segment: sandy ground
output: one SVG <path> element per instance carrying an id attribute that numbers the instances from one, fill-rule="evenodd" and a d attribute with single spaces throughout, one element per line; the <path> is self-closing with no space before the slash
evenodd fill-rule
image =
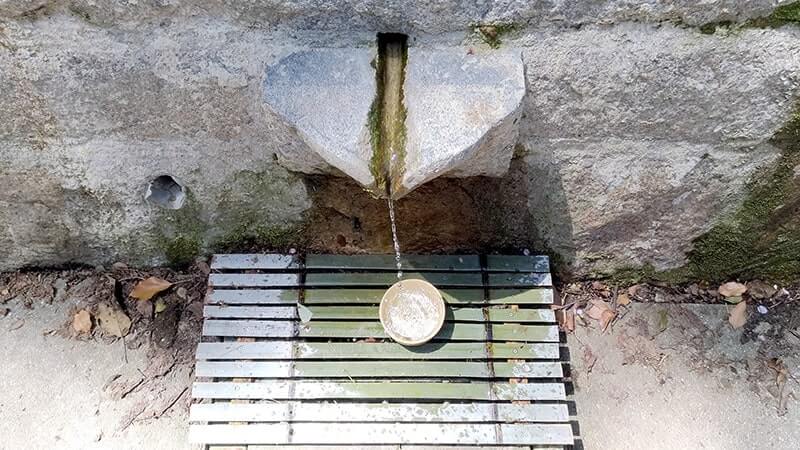
<path id="1" fill-rule="evenodd" d="M 110 389 L 114 380 L 133 379 L 148 367 L 145 347 L 127 351 L 127 365 L 121 341 L 110 344 L 97 341 L 80 341 L 47 333 L 62 327 L 73 305 L 63 304 L 38 305 L 32 310 L 7 305 L 11 310 L 8 316 L 0 320 L 0 437 L 0 449 L 141 449 L 145 448 L 168 449 L 190 448 L 186 443 L 186 416 L 188 408 L 187 396 L 183 395 L 176 404 L 157 419 L 148 419 L 147 406 L 169 403 L 191 382 L 190 367 L 175 367 L 169 374 L 154 381 L 153 385 L 128 394 L 125 398 L 117 399 Z"/>
<path id="2" fill-rule="evenodd" d="M 634 304 L 609 332 L 601 333 L 593 322 L 569 337 L 576 406 L 584 449 L 656 449 L 693 448 L 711 449 L 796 448 L 800 438 L 800 385 L 790 375 L 783 391 L 787 410 L 780 412 L 775 371 L 766 365 L 769 358 L 778 355 L 793 374 L 800 374 L 797 354 L 800 342 L 770 336 L 768 326 L 757 324 L 754 342 L 741 343 L 742 330 L 733 330 L 727 322 L 729 306 Z M 178 363 L 167 371 L 154 369 L 145 346 L 128 351 L 126 364 L 121 341 L 78 340 L 51 332 L 61 328 L 75 306 L 69 303 L 34 305 L 32 310 L 8 301 L 9 314 L 0 321 L 0 449 L 38 448 L 47 449 L 192 449 L 186 442 L 186 421 L 191 364 Z"/>
<path id="3" fill-rule="evenodd" d="M 588 449 L 795 449 L 800 441 L 800 386 L 796 379 L 788 378 L 783 393 L 786 403 L 785 412 L 779 412 L 777 372 L 769 368 L 767 362 L 772 356 L 779 356 L 793 375 L 800 375 L 799 359 L 800 340 L 771 339 L 769 326 L 757 322 L 755 340 L 742 345 L 742 331 L 733 329 L 728 322 L 729 305 L 671 305 L 637 304 L 608 333 L 602 333 L 596 328 L 578 327 L 575 334 L 569 337 L 576 406 L 584 447 Z M 662 320 L 665 310 L 667 321 Z"/>

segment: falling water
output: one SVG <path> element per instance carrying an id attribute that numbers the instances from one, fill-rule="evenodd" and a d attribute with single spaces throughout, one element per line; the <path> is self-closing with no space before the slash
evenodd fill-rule
<path id="1" fill-rule="evenodd" d="M 402 268 L 400 247 L 398 238 L 397 233 L 396 221 L 395 216 L 394 204 L 392 199 L 388 197 L 388 204 L 392 235 L 397 271 L 397 277 L 398 279 L 402 278 Z"/>

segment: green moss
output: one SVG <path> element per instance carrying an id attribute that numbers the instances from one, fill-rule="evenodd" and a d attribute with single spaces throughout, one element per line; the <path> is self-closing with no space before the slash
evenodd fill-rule
<path id="1" fill-rule="evenodd" d="M 798 23 L 800 23 L 800 0 L 795 2 L 780 6 L 773 11 L 773 13 L 769 16 L 772 20 L 779 21 Z"/>
<path id="2" fill-rule="evenodd" d="M 201 254 L 202 246 L 200 241 L 193 237 L 180 235 L 166 243 L 165 248 L 165 253 L 167 260 L 172 267 L 185 267 L 193 263 L 196 257 Z"/>
<path id="3" fill-rule="evenodd" d="M 204 238 L 209 226 L 202 218 L 202 209 L 191 191 L 187 189 L 183 207 L 176 210 L 162 209 L 156 223 L 156 242 L 166 258 L 170 266 L 179 268 L 184 267 L 192 263 L 194 259 L 202 253 Z"/>
<path id="4" fill-rule="evenodd" d="M 517 26 L 511 23 L 494 23 L 490 24 L 483 24 L 475 25 L 473 29 L 487 45 L 494 49 L 499 48 L 502 44 L 502 37 L 516 30 Z"/>
<path id="5" fill-rule="evenodd" d="M 405 42 L 393 35 L 379 35 L 379 49 L 375 67 L 376 71 L 376 94 L 368 114 L 368 124 L 372 154 L 370 162 L 370 170 L 376 182 L 374 195 L 383 195 L 390 190 L 390 186 L 398 183 L 402 175 L 404 168 L 406 137 L 406 128 L 405 124 L 407 112 L 404 102 L 404 94 L 403 90 L 405 71 L 407 60 L 407 50 Z M 388 55 L 395 50 L 399 42 L 402 47 L 400 57 L 400 73 L 387 73 L 387 66 L 397 67 L 389 62 Z M 396 98 L 397 102 L 387 106 L 389 95 L 386 88 L 398 90 Z M 387 79 L 393 85 L 387 87 Z"/>
<path id="6" fill-rule="evenodd" d="M 293 186 L 300 183 L 296 175 L 288 173 L 283 168 L 267 167 L 261 171 L 240 171 L 224 182 L 225 189 L 220 193 L 216 216 L 213 224 L 216 237 L 213 241 L 212 248 L 216 251 L 278 250 L 302 244 L 302 227 L 289 223 L 290 216 L 294 211 L 301 210 L 304 205 L 290 203 L 298 200 Z"/>
<path id="7" fill-rule="evenodd" d="M 780 281 L 795 279 L 800 275 L 800 176 L 795 172 L 800 165 L 800 114 L 796 114 L 794 118 L 770 140 L 771 144 L 782 150 L 782 155 L 775 165 L 756 174 L 748 184 L 745 200 L 733 216 L 719 224 L 694 241 L 694 248 L 690 254 L 687 269 L 693 278 L 715 281 L 733 277 L 744 278 L 762 278 Z"/>
<path id="8" fill-rule="evenodd" d="M 270 251 L 280 250 L 285 251 L 291 247 L 303 247 L 305 240 L 303 234 L 303 227 L 298 225 L 292 226 L 242 224 L 225 235 L 215 244 L 214 249 L 218 252 Z"/>
<path id="9" fill-rule="evenodd" d="M 790 24 L 800 24 L 800 1 L 795 2 L 780 6 L 774 10 L 769 16 L 753 19 L 747 22 L 744 26 L 754 28 L 775 28 Z"/>

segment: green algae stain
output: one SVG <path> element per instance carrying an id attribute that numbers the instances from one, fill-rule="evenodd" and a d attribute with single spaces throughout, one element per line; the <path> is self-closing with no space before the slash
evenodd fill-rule
<path id="1" fill-rule="evenodd" d="M 217 232 L 211 246 L 215 251 L 236 252 L 260 250 L 284 250 L 291 246 L 301 246 L 303 242 L 303 226 L 289 220 L 296 210 L 302 210 L 304 205 L 291 201 L 295 196 L 295 184 L 300 182 L 295 176 L 281 170 L 268 169 L 261 171 L 241 171 L 228 180 L 219 197 L 214 227 Z"/>
<path id="2" fill-rule="evenodd" d="M 795 114 L 792 120 L 769 141 L 783 152 L 777 164 L 756 174 L 748 184 L 745 200 L 733 217 L 717 225 L 694 241 L 694 247 L 689 256 L 688 270 L 693 277 L 715 281 L 733 277 L 748 278 L 764 278 L 779 281 L 789 280 L 800 276 L 800 172 L 800 114 Z"/>
<path id="3" fill-rule="evenodd" d="M 202 254 L 203 250 L 204 237 L 209 227 L 207 223 L 202 217 L 203 212 L 201 206 L 190 190 L 186 188 L 186 199 L 181 209 L 173 210 L 162 209 L 156 223 L 156 241 L 170 266 L 180 268 L 190 265 L 196 257 Z"/>
<path id="4" fill-rule="evenodd" d="M 380 196 L 385 195 L 393 190 L 393 186 L 398 186 L 404 169 L 406 138 L 406 120 L 407 110 L 404 103 L 404 83 L 407 60 L 407 47 L 405 35 L 381 34 L 378 38 L 378 55 L 376 59 L 376 94 L 368 115 L 368 124 L 372 154 L 370 162 L 370 170 L 376 182 L 374 194 Z"/>

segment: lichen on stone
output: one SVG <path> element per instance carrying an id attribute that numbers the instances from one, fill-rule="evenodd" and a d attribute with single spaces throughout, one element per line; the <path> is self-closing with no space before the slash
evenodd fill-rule
<path id="1" fill-rule="evenodd" d="M 492 23 L 490 24 L 482 24 L 474 25 L 473 29 L 485 43 L 495 50 L 502 45 L 502 37 L 512 32 L 517 29 L 517 25 L 510 23 Z"/>

